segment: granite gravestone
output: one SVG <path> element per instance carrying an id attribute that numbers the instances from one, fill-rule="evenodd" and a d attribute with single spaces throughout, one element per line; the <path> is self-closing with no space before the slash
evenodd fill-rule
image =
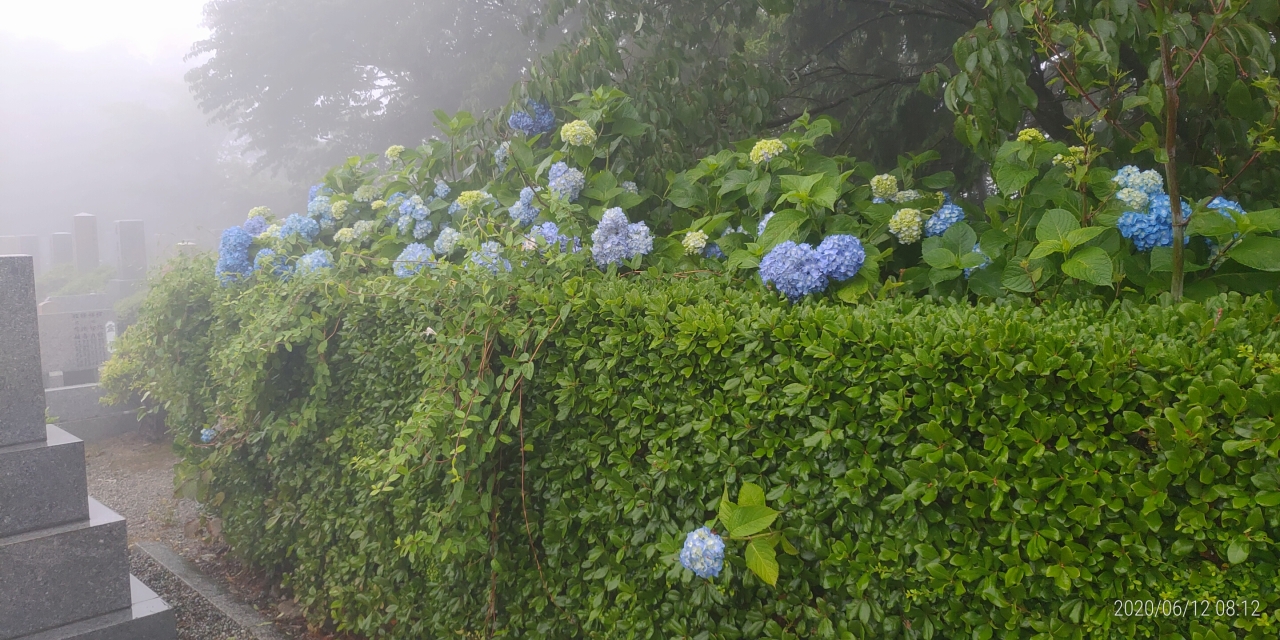
<path id="1" fill-rule="evenodd" d="M 76 270 L 83 273 L 98 269 L 100 262 L 96 215 L 81 213 L 73 216 L 73 226 Z"/>
<path id="2" fill-rule="evenodd" d="M 52 233 L 50 240 L 50 251 L 51 265 L 56 266 L 74 263 L 74 239 L 72 233 L 62 232 Z"/>
<path id="3" fill-rule="evenodd" d="M 130 575 L 125 522 L 121 517 L 87 496 L 83 442 L 52 425 L 45 425 L 34 292 L 34 266 L 31 256 L 0 256 L 0 640 L 174 640 L 176 636 L 174 613 L 149 589 Z"/>
<path id="4" fill-rule="evenodd" d="M 20 249 L 17 253 L 32 256 L 36 273 L 38 274 L 42 271 L 43 263 L 39 237 L 34 235 L 27 235 L 25 236 L 19 236 Z M 0 254 L 5 253 L 0 250 Z"/>
<path id="5" fill-rule="evenodd" d="M 113 300 L 118 301 L 128 297 L 142 290 L 144 286 L 147 268 L 146 242 L 144 223 L 140 220 L 121 220 L 115 222 L 116 242 L 119 268 L 117 277 L 108 283 L 107 292 Z"/>

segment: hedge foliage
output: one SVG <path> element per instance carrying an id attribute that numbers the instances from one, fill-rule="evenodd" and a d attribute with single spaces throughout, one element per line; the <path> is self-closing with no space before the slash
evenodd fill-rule
<path id="1" fill-rule="evenodd" d="M 671 638 L 1274 638 L 1280 520 L 1280 377 L 1275 355 L 1280 309 L 1272 298 L 1225 294 L 1200 304 L 1075 302 L 1041 306 L 1018 300 L 975 306 L 930 298 L 889 300 L 853 307 L 824 301 L 796 306 L 723 275 L 522 271 L 491 277 L 394 278 L 345 267 L 335 275 L 222 289 L 207 257 L 172 266 L 158 281 L 105 376 L 112 389 L 142 391 L 164 406 L 189 464 L 185 476 L 221 514 L 232 547 L 254 563 L 280 571 L 313 617 L 370 637 Z M 686 533 L 712 520 L 724 492 L 735 496 L 745 481 L 761 485 L 797 555 L 779 554 L 781 577 L 773 588 L 747 570 L 735 542 L 720 578 L 701 581 L 674 560 Z M 1115 617 L 1115 600 L 1257 600 L 1260 617 Z M 204 427 L 219 431 L 208 446 L 197 435 Z"/>

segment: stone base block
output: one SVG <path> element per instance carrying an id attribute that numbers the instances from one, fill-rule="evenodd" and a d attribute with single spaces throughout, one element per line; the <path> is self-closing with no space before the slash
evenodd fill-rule
<path id="1" fill-rule="evenodd" d="M 47 437 L 45 442 L 0 448 L 0 539 L 32 531 L 40 530 L 89 519 L 84 456 L 84 445 L 81 440 L 52 425 L 46 425 Z"/>
<path id="2" fill-rule="evenodd" d="M 89 497 L 89 520 L 0 539 L 0 640 L 10 640 L 129 608 L 132 604 L 129 580 L 125 519 Z"/>
<path id="3" fill-rule="evenodd" d="M 136 578 L 130 576 L 130 582 L 132 603 L 130 608 L 110 613 L 55 629 L 24 637 L 19 640 L 176 640 L 176 621 L 174 613 L 159 597 Z"/>
<path id="4" fill-rule="evenodd" d="M 99 384 L 84 384 L 46 389 L 46 401 L 51 415 L 55 417 L 58 425 L 68 432 L 88 443 L 138 430 L 140 426 L 136 416 L 137 405 L 133 403 L 119 406 L 108 406 L 100 403 L 103 392 Z"/>

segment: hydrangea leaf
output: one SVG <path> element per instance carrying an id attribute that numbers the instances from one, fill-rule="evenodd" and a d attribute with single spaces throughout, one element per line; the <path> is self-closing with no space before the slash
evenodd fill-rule
<path id="1" fill-rule="evenodd" d="M 1104 227 L 1098 227 L 1086 227 L 1077 229 L 1069 232 L 1066 239 L 1070 248 L 1077 247 L 1088 242 L 1102 233 L 1106 230 Z"/>
<path id="2" fill-rule="evenodd" d="M 1255 231 L 1269 233 L 1280 229 L 1280 209 L 1269 209 L 1249 213 L 1246 217 L 1249 223 Z"/>
<path id="3" fill-rule="evenodd" d="M 945 268 L 941 269 L 932 269 L 929 274 L 930 283 L 934 285 L 953 280 L 959 277 L 963 274 L 963 270 L 958 268 Z"/>
<path id="4" fill-rule="evenodd" d="M 1110 257 L 1105 251 L 1097 247 L 1088 247 L 1077 252 L 1062 264 L 1062 271 L 1068 276 L 1100 286 L 1107 286 L 1112 283 L 1113 267 Z"/>
<path id="5" fill-rule="evenodd" d="M 924 177 L 921 181 L 922 185 L 929 189 L 938 190 L 948 188 L 955 184 L 955 176 L 953 172 L 949 171 L 943 171 Z"/>
<path id="6" fill-rule="evenodd" d="M 1036 239 L 1042 242 L 1053 240 L 1061 242 L 1067 241 L 1069 233 L 1080 228 L 1079 221 L 1068 211 L 1061 209 L 1051 209 L 1044 214 L 1036 228 Z"/>
<path id="7" fill-rule="evenodd" d="M 758 242 L 762 249 L 766 252 L 778 244 L 792 238 L 804 223 L 809 219 L 806 214 L 797 210 L 791 209 L 779 212 L 770 220 Z"/>
<path id="8" fill-rule="evenodd" d="M 766 506 L 757 505 L 755 506 L 740 506 L 732 510 L 732 514 L 728 519 L 723 521 L 731 536 L 740 538 L 753 535 L 767 529 L 777 518 L 778 512 Z"/>
<path id="9" fill-rule="evenodd" d="M 746 481 L 740 489 L 738 497 L 738 505 L 744 507 L 765 505 L 765 492 L 760 486 Z"/>
<path id="10" fill-rule="evenodd" d="M 1029 273 L 1016 263 L 1010 263 L 1005 267 L 1002 277 L 1002 283 L 1005 288 L 1011 291 L 1022 293 L 1030 293 L 1035 290 L 1035 286 Z"/>
<path id="11" fill-rule="evenodd" d="M 1237 225 L 1232 217 L 1220 215 L 1212 211 L 1203 211 L 1198 214 L 1192 215 L 1187 231 L 1191 235 L 1206 237 L 1217 237 L 1230 236 L 1238 232 Z"/>
<path id="12" fill-rule="evenodd" d="M 1055 240 L 1047 240 L 1037 244 L 1029 256 L 1029 259 L 1040 259 L 1058 253 L 1065 252 L 1065 248 L 1062 242 Z"/>
<path id="13" fill-rule="evenodd" d="M 779 565 L 776 559 L 776 553 L 771 544 L 762 538 L 750 542 L 747 546 L 745 554 L 747 567 L 763 581 L 772 586 L 776 586 L 777 579 L 779 574 Z"/>
<path id="14" fill-rule="evenodd" d="M 1244 239 L 1234 248 L 1227 255 L 1238 263 L 1263 271 L 1280 271 L 1280 238 L 1265 236 L 1252 236 Z"/>
<path id="15" fill-rule="evenodd" d="M 725 266 L 727 270 L 750 269 L 758 267 L 760 259 L 748 249 L 740 249 L 731 252 Z"/>
<path id="16" fill-rule="evenodd" d="M 837 297 L 842 301 L 851 304 L 856 303 L 862 295 L 869 291 L 870 287 L 870 282 L 863 276 L 866 272 L 866 264 L 858 275 L 840 284 L 835 292 Z"/>
<path id="17" fill-rule="evenodd" d="M 959 264 L 960 268 L 969 269 L 979 267 L 985 263 L 989 259 L 983 254 L 979 252 L 974 252 L 972 251 L 960 257 Z"/>
<path id="18" fill-rule="evenodd" d="M 752 174 L 750 171 L 738 169 L 730 172 L 721 179 L 721 185 L 717 195 L 722 196 L 732 192 L 741 189 L 751 183 L 752 179 Z"/>
<path id="19" fill-rule="evenodd" d="M 931 266 L 937 269 L 946 269 L 958 266 L 958 258 L 956 254 L 949 249 L 943 248 L 935 248 L 924 252 L 922 258 Z"/>
<path id="20" fill-rule="evenodd" d="M 1162 272 L 1167 273 L 1172 271 L 1172 247 L 1156 247 L 1151 250 L 1149 271 L 1152 273 Z M 1190 260 L 1192 256 L 1189 252 L 1184 252 L 1184 272 L 1191 273 L 1207 269 L 1206 265 L 1197 264 Z"/>
<path id="21" fill-rule="evenodd" d="M 748 198 L 748 202 L 753 209 L 760 210 L 764 207 L 771 183 L 771 176 L 767 175 L 748 184 L 746 191 Z"/>

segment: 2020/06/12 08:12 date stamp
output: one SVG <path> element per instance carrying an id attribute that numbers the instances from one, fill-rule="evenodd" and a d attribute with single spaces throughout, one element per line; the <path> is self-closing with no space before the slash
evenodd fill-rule
<path id="1" fill-rule="evenodd" d="M 1122 600 L 1118 599 L 1113 602 L 1113 617 L 1261 617 L 1264 605 L 1261 601 L 1254 599 L 1151 600 Z"/>

